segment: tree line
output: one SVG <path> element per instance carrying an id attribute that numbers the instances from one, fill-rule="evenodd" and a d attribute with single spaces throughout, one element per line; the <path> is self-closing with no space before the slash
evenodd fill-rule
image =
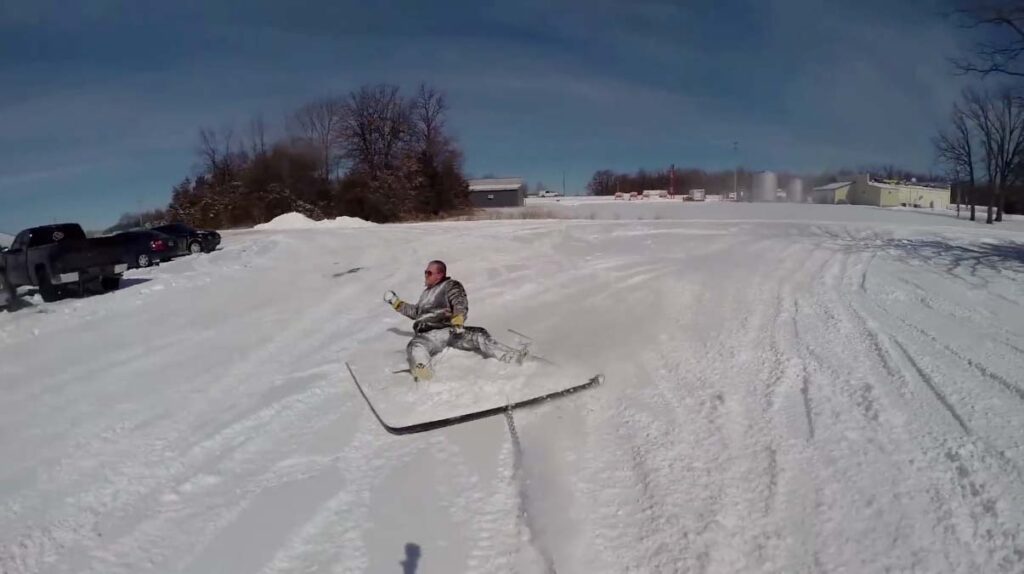
<path id="1" fill-rule="evenodd" d="M 462 172 L 463 154 L 447 129 L 448 104 L 443 92 L 423 84 L 408 98 L 394 85 L 364 86 L 343 96 L 325 98 L 307 103 L 286 118 L 286 136 L 268 142 L 266 125 L 260 116 L 253 119 L 241 135 L 230 129 L 199 129 L 199 172 L 174 186 L 167 208 L 123 215 L 113 230 L 178 221 L 209 228 L 248 227 L 294 210 L 316 220 L 346 215 L 378 222 L 387 222 L 434 217 L 469 207 L 467 182 Z"/>
<path id="2" fill-rule="evenodd" d="M 672 188 L 676 194 L 684 194 L 693 189 L 703 189 L 709 193 L 726 195 L 735 191 L 751 190 L 755 172 L 744 169 L 708 171 L 697 167 L 685 167 L 674 171 L 674 177 L 670 169 L 659 169 L 653 170 L 641 169 L 633 173 L 621 173 L 606 169 L 597 170 L 586 187 L 590 195 L 613 195 L 617 193 L 641 193 L 645 190 L 655 189 L 668 190 Z M 856 169 L 846 168 L 814 174 L 802 174 L 784 171 L 776 174 L 779 186 L 784 189 L 792 179 L 802 179 L 805 193 L 814 187 L 838 181 L 852 181 L 856 173 L 871 173 L 884 180 L 909 182 L 914 180 L 922 182 L 939 181 L 943 176 L 916 172 L 891 165 L 876 166 L 867 166 Z"/>
<path id="3" fill-rule="evenodd" d="M 938 159 L 946 168 L 960 204 L 966 202 L 969 207 L 971 220 L 976 220 L 976 207 L 979 203 L 986 206 L 986 223 L 1000 222 L 1008 208 L 1018 212 L 1021 206 L 1021 185 L 1024 181 L 1024 95 L 1011 85 L 994 90 L 966 89 L 952 108 L 949 126 L 940 130 L 933 140 Z"/>
<path id="4" fill-rule="evenodd" d="M 986 206 L 986 223 L 1001 222 L 1006 211 L 1020 213 L 1024 208 L 1024 94 L 1020 80 L 1024 75 L 1020 60 L 1024 50 L 1024 2 L 1017 0 L 1004 0 L 989 2 L 963 2 L 951 15 L 961 27 L 983 34 L 966 57 L 952 61 L 957 73 L 999 78 L 1005 82 L 997 87 L 969 87 L 963 91 L 951 111 L 948 122 L 933 139 L 937 159 L 945 168 L 956 195 L 958 208 L 965 200 L 969 206 L 971 220 L 976 220 L 976 205 Z"/>

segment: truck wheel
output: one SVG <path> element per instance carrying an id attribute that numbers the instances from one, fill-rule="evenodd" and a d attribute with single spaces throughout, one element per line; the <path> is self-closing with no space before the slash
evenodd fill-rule
<path id="1" fill-rule="evenodd" d="M 6 294 L 6 305 L 13 308 L 16 300 L 16 290 L 10 282 L 9 283 L 2 272 L 0 272 L 0 293 Z"/>
<path id="2" fill-rule="evenodd" d="M 198 254 L 203 252 L 202 244 L 198 241 L 192 241 L 189 245 L 189 250 L 191 254 Z"/>
<path id="3" fill-rule="evenodd" d="M 118 289 L 121 281 L 121 277 L 115 276 L 105 276 L 100 279 L 100 284 L 103 290 L 108 291 L 113 291 Z"/>
<path id="4" fill-rule="evenodd" d="M 61 293 L 60 289 L 52 284 L 49 275 L 45 269 L 37 270 L 39 292 L 44 302 L 55 302 L 61 299 Z"/>
<path id="5" fill-rule="evenodd" d="M 137 263 L 138 267 L 142 268 L 146 268 L 152 265 L 152 261 L 148 253 L 142 253 L 137 256 Z"/>

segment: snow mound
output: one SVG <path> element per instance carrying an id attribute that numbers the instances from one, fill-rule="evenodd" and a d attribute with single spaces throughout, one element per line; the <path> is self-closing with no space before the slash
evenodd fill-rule
<path id="1" fill-rule="evenodd" d="M 378 224 L 364 220 L 357 217 L 341 216 L 331 220 L 327 220 L 318 222 L 318 226 L 322 227 L 341 228 L 356 228 L 376 226 Z"/>
<path id="2" fill-rule="evenodd" d="M 282 230 L 328 228 L 359 228 L 373 226 L 377 224 L 355 217 L 343 216 L 330 220 L 316 221 L 300 213 L 290 212 L 276 217 L 269 222 L 257 225 L 254 229 L 263 230 Z"/>
<path id="3" fill-rule="evenodd" d="M 297 212 L 290 212 L 276 217 L 269 222 L 261 224 L 255 226 L 255 229 L 277 230 L 290 229 L 303 229 L 316 227 L 317 222 Z"/>

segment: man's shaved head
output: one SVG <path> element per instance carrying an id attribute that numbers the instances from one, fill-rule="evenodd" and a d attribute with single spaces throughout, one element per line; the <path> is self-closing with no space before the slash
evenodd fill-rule
<path id="1" fill-rule="evenodd" d="M 445 263 L 439 260 L 434 260 L 429 262 L 425 271 L 425 278 L 424 282 L 427 287 L 432 287 L 445 279 L 447 271 Z"/>

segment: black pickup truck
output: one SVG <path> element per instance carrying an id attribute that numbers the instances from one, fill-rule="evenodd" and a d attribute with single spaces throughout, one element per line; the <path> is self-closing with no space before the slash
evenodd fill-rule
<path id="1" fill-rule="evenodd" d="M 119 288 L 121 276 L 128 268 L 129 256 L 124 240 L 116 237 L 87 238 L 81 227 L 73 222 L 32 228 L 23 231 L 15 237 L 10 247 L 0 252 L 0 305 L 11 302 L 19 286 L 37 286 L 44 301 L 51 302 L 59 299 L 72 289 L 77 289 L 81 294 L 93 286 L 105 292 Z"/>

